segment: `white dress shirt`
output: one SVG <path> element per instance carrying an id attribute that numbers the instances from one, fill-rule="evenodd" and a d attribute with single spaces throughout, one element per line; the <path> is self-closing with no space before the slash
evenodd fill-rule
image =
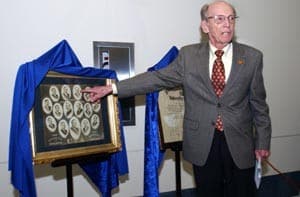
<path id="1" fill-rule="evenodd" d="M 224 65 L 225 73 L 225 81 L 226 83 L 229 77 L 232 65 L 232 58 L 233 52 L 232 47 L 232 43 L 230 43 L 222 49 L 224 52 L 223 57 L 222 55 L 222 60 Z M 210 43 L 209 42 L 210 47 L 209 60 L 209 75 L 211 79 L 213 67 L 214 62 L 217 57 L 216 58 L 215 52 L 217 49 Z"/>

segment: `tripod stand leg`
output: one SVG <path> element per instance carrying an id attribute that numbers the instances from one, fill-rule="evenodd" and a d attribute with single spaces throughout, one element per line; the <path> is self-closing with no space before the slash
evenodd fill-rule
<path id="1" fill-rule="evenodd" d="M 66 164 L 66 169 L 67 185 L 67 196 L 69 197 L 73 197 L 73 183 L 72 168 L 72 164 Z"/>
<path id="2" fill-rule="evenodd" d="M 176 197 L 181 197 L 181 176 L 180 161 L 180 152 L 181 151 L 177 150 L 175 152 L 175 162 L 176 178 Z"/>

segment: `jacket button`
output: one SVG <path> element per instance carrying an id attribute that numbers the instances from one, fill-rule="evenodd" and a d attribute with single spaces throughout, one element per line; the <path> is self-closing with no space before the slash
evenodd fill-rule
<path id="1" fill-rule="evenodd" d="M 217 103 L 217 107 L 220 108 L 221 108 L 221 103 Z"/>
<path id="2" fill-rule="evenodd" d="M 215 126 L 215 122 L 213 120 L 211 123 L 212 126 Z"/>

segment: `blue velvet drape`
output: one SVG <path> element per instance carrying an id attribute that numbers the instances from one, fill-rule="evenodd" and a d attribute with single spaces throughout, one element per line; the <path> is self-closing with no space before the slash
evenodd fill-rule
<path id="1" fill-rule="evenodd" d="M 158 92 L 147 93 L 146 98 L 145 133 L 145 143 L 144 158 L 145 162 L 144 173 L 144 197 L 159 197 L 159 190 L 158 173 L 159 167 L 163 158 L 163 152 L 160 148 L 159 135 L 159 123 L 158 119 L 159 117 L 158 102 Z M 178 56 L 178 50 L 174 45 L 166 54 L 157 64 L 147 70 L 152 71 L 158 70 L 167 66 Z"/>
<path id="2" fill-rule="evenodd" d="M 30 62 L 21 65 L 18 71 L 15 83 L 11 120 L 9 154 L 9 164 L 8 168 L 11 172 L 11 182 L 15 188 L 19 191 L 22 197 L 33 197 L 37 196 L 32 161 L 32 152 L 29 133 L 29 113 L 34 104 L 34 100 L 35 90 L 48 71 L 54 71 L 66 74 L 91 77 L 111 78 L 116 80 L 116 73 L 111 70 L 98 69 L 91 67 L 83 67 L 67 42 L 63 40 L 47 52 L 38 58 Z M 114 154 L 107 160 L 102 162 L 80 165 L 99 189 L 103 196 L 110 196 L 111 189 L 118 186 L 118 175 L 120 175 L 128 173 L 128 167 L 126 149 L 123 133 L 123 128 L 121 124 L 120 129 L 121 129 L 122 151 Z"/>

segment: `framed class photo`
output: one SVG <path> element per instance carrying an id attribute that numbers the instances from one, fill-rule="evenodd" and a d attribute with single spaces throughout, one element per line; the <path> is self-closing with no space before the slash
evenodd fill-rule
<path id="1" fill-rule="evenodd" d="M 49 163 L 59 159 L 64 159 L 100 153 L 108 153 L 118 151 L 121 147 L 118 109 L 116 96 L 112 95 L 103 98 L 98 102 L 91 102 L 88 93 L 82 93 L 80 90 L 98 85 L 103 85 L 113 83 L 112 79 L 95 78 L 81 77 L 57 73 L 53 72 L 49 72 L 39 85 L 35 92 L 35 101 L 34 106 L 30 114 L 30 129 L 34 164 Z"/>

